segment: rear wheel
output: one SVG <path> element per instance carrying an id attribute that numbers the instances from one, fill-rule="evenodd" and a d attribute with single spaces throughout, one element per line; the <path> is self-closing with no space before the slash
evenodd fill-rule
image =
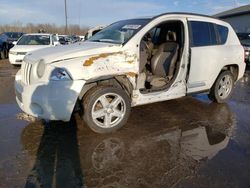
<path id="1" fill-rule="evenodd" d="M 125 91 L 119 88 L 114 87 L 110 86 L 97 86 L 89 91 L 86 95 L 83 100 L 83 104 L 84 112 L 83 118 L 87 125 L 94 131 L 98 133 L 107 133 L 115 131 L 120 128 L 126 123 L 129 116 L 131 107 L 130 100 L 128 96 Z"/>
<path id="2" fill-rule="evenodd" d="M 234 81 L 232 73 L 229 71 L 223 71 L 219 76 L 212 87 L 208 96 L 212 101 L 219 103 L 223 103 L 228 99 L 229 99 L 232 93 L 233 88 L 234 84 Z"/>

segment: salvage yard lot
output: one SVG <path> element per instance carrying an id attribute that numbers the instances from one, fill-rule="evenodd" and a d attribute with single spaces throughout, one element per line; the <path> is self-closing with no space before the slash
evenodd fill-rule
<path id="1" fill-rule="evenodd" d="M 213 104 L 203 95 L 183 98 L 134 108 L 127 124 L 122 129 L 115 133 L 104 135 L 100 135 L 91 131 L 81 121 L 77 114 L 70 123 L 54 122 L 45 124 L 40 121 L 31 121 L 19 120 L 22 115 L 15 101 L 14 85 L 14 76 L 20 67 L 12 67 L 7 60 L 0 60 L 0 187 L 6 188 L 15 187 L 114 187 L 243 187 L 250 187 L 250 76 L 246 75 L 237 85 L 233 95 L 227 104 Z"/>

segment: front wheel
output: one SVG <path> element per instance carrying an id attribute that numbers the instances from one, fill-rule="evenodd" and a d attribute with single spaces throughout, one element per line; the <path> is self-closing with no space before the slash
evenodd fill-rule
<path id="1" fill-rule="evenodd" d="M 84 111 L 83 118 L 85 122 L 94 132 L 101 133 L 107 133 L 116 131 L 120 128 L 126 123 L 129 116 L 131 107 L 130 100 L 126 92 L 122 89 L 110 86 L 97 86 L 89 91 L 86 95 L 83 100 L 83 107 Z"/>
<path id="2" fill-rule="evenodd" d="M 232 73 L 229 71 L 223 71 L 219 76 L 212 87 L 208 96 L 212 101 L 219 103 L 223 103 L 228 99 L 229 99 L 232 93 L 233 88 L 234 84 L 234 81 Z"/>

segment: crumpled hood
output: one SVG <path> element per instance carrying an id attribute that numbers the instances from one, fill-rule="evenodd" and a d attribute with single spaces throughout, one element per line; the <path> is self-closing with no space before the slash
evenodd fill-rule
<path id="1" fill-rule="evenodd" d="M 31 63 L 39 62 L 38 61 L 42 58 L 45 62 L 47 64 L 63 60 L 77 58 L 87 56 L 89 56 L 102 53 L 108 53 L 117 51 L 122 47 L 119 45 L 107 43 L 95 42 L 89 42 L 85 41 L 87 42 L 81 42 L 73 44 L 56 46 L 34 51 L 35 52 L 28 53 L 25 57 L 24 61 Z"/>

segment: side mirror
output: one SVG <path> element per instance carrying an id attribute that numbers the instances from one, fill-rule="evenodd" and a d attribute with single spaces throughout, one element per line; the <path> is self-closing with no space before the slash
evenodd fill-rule
<path id="1" fill-rule="evenodd" d="M 15 45 L 17 44 L 17 41 L 13 41 L 12 44 Z"/>

